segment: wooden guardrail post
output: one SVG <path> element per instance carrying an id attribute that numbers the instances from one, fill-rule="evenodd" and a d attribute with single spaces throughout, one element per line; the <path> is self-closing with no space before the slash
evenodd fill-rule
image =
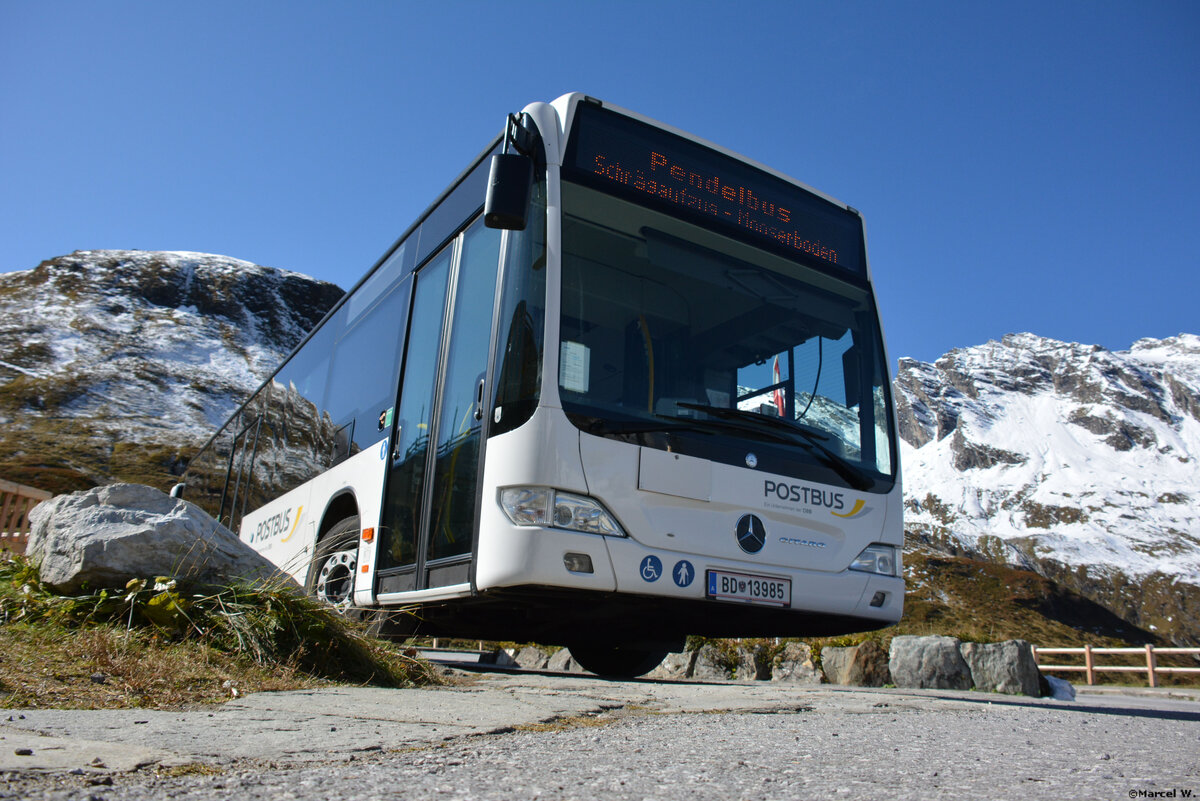
<path id="1" fill-rule="evenodd" d="M 1153 688 L 1158 686 L 1156 671 L 1156 659 L 1153 645 L 1147 644 L 1145 647 L 1147 670 L 1149 687 Z"/>
<path id="2" fill-rule="evenodd" d="M 36 504 L 53 497 L 52 493 L 31 487 L 0 479 L 0 497 L 4 498 L 0 510 L 0 551 L 6 550 L 18 553 L 24 553 L 30 529 L 29 513 Z"/>
<path id="3" fill-rule="evenodd" d="M 1094 657 L 1092 651 L 1092 646 L 1089 644 L 1084 644 L 1084 652 L 1086 675 L 1087 685 L 1095 685 L 1095 670 Z"/>

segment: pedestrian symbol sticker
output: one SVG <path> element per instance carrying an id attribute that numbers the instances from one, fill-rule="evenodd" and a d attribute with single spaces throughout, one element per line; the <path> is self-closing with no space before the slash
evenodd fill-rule
<path id="1" fill-rule="evenodd" d="M 681 560 L 675 564 L 672 573 L 672 577 L 676 585 L 682 588 L 689 586 L 692 582 L 695 576 L 695 571 L 691 563 L 686 560 Z"/>
<path id="2" fill-rule="evenodd" d="M 656 582 L 662 573 L 662 565 L 661 561 L 657 556 L 649 555 L 644 558 L 640 565 L 640 573 L 644 581 L 649 582 Z"/>

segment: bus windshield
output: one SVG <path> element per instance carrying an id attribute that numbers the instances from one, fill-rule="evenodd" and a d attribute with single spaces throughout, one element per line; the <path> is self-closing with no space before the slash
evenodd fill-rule
<path id="1" fill-rule="evenodd" d="M 573 181 L 564 179 L 561 337 L 559 384 L 564 411 L 584 431 L 740 465 L 752 459 L 764 470 L 879 492 L 890 489 L 895 470 L 886 373 L 873 298 L 865 280 L 849 280 L 704 224 Z"/>

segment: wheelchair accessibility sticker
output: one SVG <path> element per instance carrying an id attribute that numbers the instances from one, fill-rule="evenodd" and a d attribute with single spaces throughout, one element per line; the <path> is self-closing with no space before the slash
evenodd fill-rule
<path id="1" fill-rule="evenodd" d="M 662 574 L 662 562 L 657 556 L 649 555 L 642 560 L 640 566 L 640 573 L 643 580 L 647 582 L 654 582 L 658 580 Z"/>

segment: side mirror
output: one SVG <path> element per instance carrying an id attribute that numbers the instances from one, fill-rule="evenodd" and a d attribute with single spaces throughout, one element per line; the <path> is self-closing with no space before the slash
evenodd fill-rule
<path id="1" fill-rule="evenodd" d="M 534 175 L 534 164 L 530 157 L 514 153 L 506 154 L 496 154 L 492 156 L 484 213 L 484 223 L 488 228 L 523 231 L 527 224 L 526 215 L 532 194 Z"/>

